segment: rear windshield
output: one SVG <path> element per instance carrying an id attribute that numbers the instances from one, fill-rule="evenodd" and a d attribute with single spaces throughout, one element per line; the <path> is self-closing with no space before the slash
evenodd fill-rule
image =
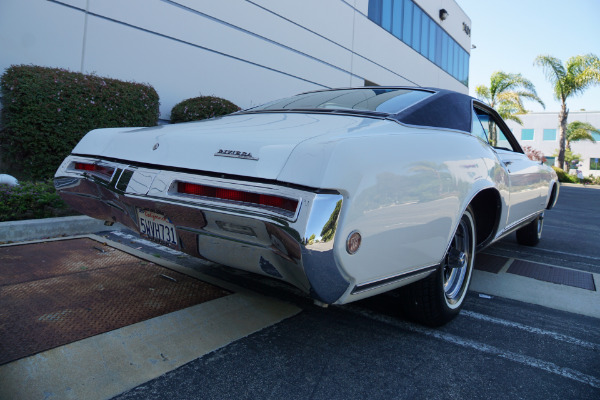
<path id="1" fill-rule="evenodd" d="M 329 90 L 318 92 L 311 92 L 284 99 L 278 100 L 246 111 L 300 110 L 346 110 L 376 112 L 391 114 L 395 114 L 433 94 L 429 91 L 405 89 L 379 88 L 358 88 L 352 89 Z"/>

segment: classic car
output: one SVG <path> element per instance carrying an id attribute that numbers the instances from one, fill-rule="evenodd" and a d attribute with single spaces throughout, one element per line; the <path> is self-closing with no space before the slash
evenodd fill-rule
<path id="1" fill-rule="evenodd" d="M 520 244 L 536 245 L 542 233 L 544 211 L 555 205 L 560 187 L 554 170 L 528 158 L 496 111 L 467 95 L 440 89 L 404 87 L 367 87 L 314 91 L 210 120 L 145 128 L 115 128 L 94 130 L 86 134 L 56 171 L 55 186 L 64 200 L 80 212 L 111 223 L 118 222 L 152 240 L 212 262 L 289 282 L 322 304 L 344 304 L 402 287 L 401 307 L 413 318 L 427 325 L 443 325 L 459 313 L 469 286 L 476 252 L 514 231 Z"/>

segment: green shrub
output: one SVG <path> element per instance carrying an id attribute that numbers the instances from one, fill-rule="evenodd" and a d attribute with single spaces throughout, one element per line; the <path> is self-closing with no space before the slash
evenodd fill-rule
<path id="1" fill-rule="evenodd" d="M 97 128 L 127 126 L 152 126 L 157 124 L 159 112 L 159 98 L 155 90 L 148 85 L 128 82 L 71 72 L 67 70 L 23 65 L 9 67 L 0 79 L 0 90 L 2 94 L 2 120 L 3 130 L 0 134 L 3 162 L 10 166 L 10 172 L 22 179 L 44 179 L 52 177 L 60 164 L 87 131 Z"/>
<path id="2" fill-rule="evenodd" d="M 559 181 L 559 182 L 566 183 L 579 183 L 579 179 L 575 176 L 570 174 L 568 174 L 563 170 L 557 167 L 553 166 L 552 167 L 557 174 Z"/>
<path id="3" fill-rule="evenodd" d="M 7 221 L 42 218 L 63 216 L 77 214 L 66 205 L 56 192 L 52 180 L 39 182 L 20 182 L 20 185 L 12 187 L 4 184 L 0 184 L 0 221 Z"/>
<path id="4" fill-rule="evenodd" d="M 225 99 L 211 96 L 201 96 L 184 100 L 173 107 L 171 114 L 171 122 L 174 123 L 186 122 L 200 120 L 229 114 L 240 110 L 240 107 Z"/>
<path id="5" fill-rule="evenodd" d="M 600 185 L 600 176 L 595 176 L 591 174 L 588 177 L 584 178 L 584 182 L 587 184 Z"/>

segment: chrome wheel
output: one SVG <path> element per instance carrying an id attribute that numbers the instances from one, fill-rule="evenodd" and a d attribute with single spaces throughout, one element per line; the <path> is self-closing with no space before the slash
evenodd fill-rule
<path id="1" fill-rule="evenodd" d="M 445 298 L 448 307 L 452 309 L 459 307 L 466 294 L 470 280 L 474 257 L 474 223 L 471 213 L 468 212 L 463 215 L 450 245 L 443 268 L 443 286 Z"/>
<path id="2" fill-rule="evenodd" d="M 467 293 L 473 269 L 476 241 L 476 235 L 475 218 L 470 205 L 461 217 L 448 249 L 447 253 L 435 272 L 427 277 L 400 289 L 400 293 L 404 299 L 402 309 L 405 316 L 429 326 L 440 326 L 452 320 L 460 311 Z"/>

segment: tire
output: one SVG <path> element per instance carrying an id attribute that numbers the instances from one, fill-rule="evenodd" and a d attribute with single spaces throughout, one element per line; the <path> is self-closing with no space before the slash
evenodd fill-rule
<path id="1" fill-rule="evenodd" d="M 544 215 L 543 213 L 540 215 L 530 223 L 516 231 L 517 242 L 522 245 L 531 246 L 536 246 L 539 242 L 541 238 L 543 226 L 543 221 Z"/>
<path id="2" fill-rule="evenodd" d="M 446 324 L 459 314 L 469 287 L 474 263 L 476 242 L 475 221 L 472 209 L 468 206 L 461 219 L 442 263 L 438 267 L 435 272 L 425 278 L 400 289 L 403 313 L 406 317 L 428 326 L 436 327 Z"/>

